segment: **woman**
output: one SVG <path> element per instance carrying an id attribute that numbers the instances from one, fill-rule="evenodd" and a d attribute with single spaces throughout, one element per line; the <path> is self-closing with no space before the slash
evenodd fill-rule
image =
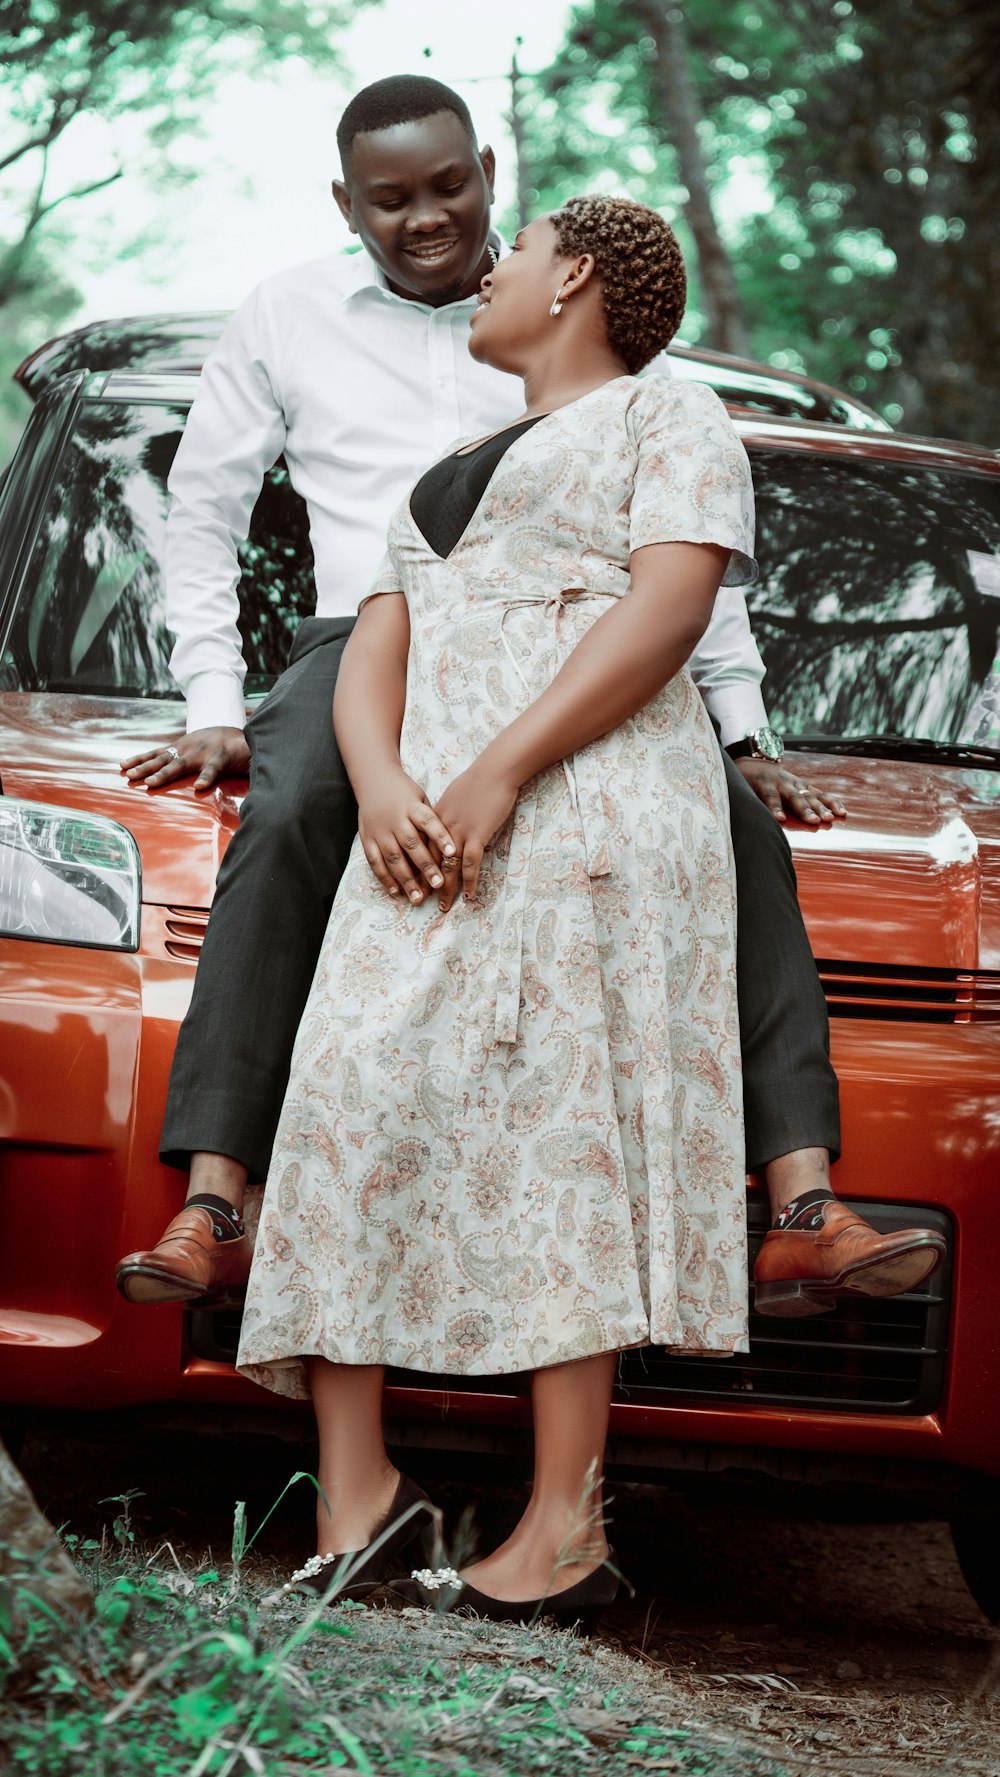
<path id="1" fill-rule="evenodd" d="M 579 198 L 520 232 L 511 255 L 485 278 L 469 341 L 474 356 L 525 379 L 525 416 L 492 438 L 464 442 L 424 476 L 391 521 L 388 554 L 344 655 L 333 720 L 359 804 L 359 835 L 335 905 L 295 1053 L 262 1214 L 238 1360 L 242 1372 L 280 1393 L 313 1397 L 320 1439 L 317 1571 L 346 1550 L 364 1550 L 420 1493 L 390 1465 L 380 1429 L 383 1366 L 470 1375 L 532 1371 L 536 1459 L 532 1499 L 510 1539 L 465 1571 L 461 1600 L 496 1616 L 578 1611 L 614 1595 L 598 1485 L 618 1350 L 643 1343 L 723 1354 L 747 1349 L 744 1166 L 735 983 L 735 900 L 723 766 L 710 724 L 683 664 L 708 622 L 717 588 L 753 578 L 753 497 L 747 461 L 718 398 L 703 386 L 635 375 L 674 335 L 684 308 L 684 268 L 673 233 L 657 214 L 623 199 Z M 419 1527 L 412 1518 L 385 1545 L 397 1554 Z M 363 1566 L 369 1581 L 383 1572 L 384 1550 Z"/>

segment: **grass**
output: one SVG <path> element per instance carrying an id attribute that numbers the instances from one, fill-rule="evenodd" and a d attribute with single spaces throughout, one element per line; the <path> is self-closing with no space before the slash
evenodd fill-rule
<path id="1" fill-rule="evenodd" d="M 252 1555 L 243 1515 L 237 1506 L 232 1562 L 225 1569 L 181 1562 L 170 1544 L 147 1549 L 133 1528 L 130 1493 L 115 1498 L 119 1510 L 101 1540 L 62 1537 L 94 1591 L 94 1611 L 89 1622 L 63 1621 L 38 1596 L 38 1573 L 8 1550 L 3 1569 L 16 1569 L 0 1599 L 0 1770 L 15 1777 L 293 1777 L 341 1771 L 388 1777 L 497 1777 L 675 1774 L 679 1777 L 782 1777 L 773 1762 L 686 1722 L 676 1695 L 599 1641 L 538 1625 L 527 1629 L 380 1605 L 325 1604 L 282 1593 L 266 1563 Z"/>

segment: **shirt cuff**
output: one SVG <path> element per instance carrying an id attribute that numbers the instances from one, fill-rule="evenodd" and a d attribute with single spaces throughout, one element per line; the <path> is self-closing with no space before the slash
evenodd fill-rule
<path id="1" fill-rule="evenodd" d="M 228 726 L 243 729 L 247 719 L 241 680 L 232 674 L 218 671 L 209 671 L 197 674 L 189 682 L 186 693 L 187 708 L 186 725 L 187 733 L 213 726 Z"/>
<path id="2" fill-rule="evenodd" d="M 768 714 L 758 686 L 748 681 L 728 686 L 706 688 L 703 693 L 706 706 L 719 732 L 720 744 L 725 747 L 736 741 L 746 738 L 753 731 L 768 724 Z"/>

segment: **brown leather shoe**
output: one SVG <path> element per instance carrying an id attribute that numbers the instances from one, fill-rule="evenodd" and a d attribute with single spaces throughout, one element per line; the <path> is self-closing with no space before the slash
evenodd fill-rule
<path id="1" fill-rule="evenodd" d="M 218 1241 L 213 1234 L 213 1218 L 207 1209 L 193 1204 L 176 1215 L 153 1250 L 131 1253 L 118 1263 L 115 1276 L 119 1292 L 128 1302 L 144 1304 L 189 1301 L 208 1306 L 240 1306 L 245 1295 L 252 1255 L 252 1245 L 248 1235 Z"/>
<path id="2" fill-rule="evenodd" d="M 882 1235 L 837 1199 L 822 1203 L 822 1227 L 816 1231 L 801 1228 L 771 1229 L 763 1241 L 755 1266 L 755 1312 L 776 1317 L 801 1317 L 832 1310 L 837 1294 L 858 1294 L 875 1297 L 888 1297 L 914 1289 L 927 1278 L 942 1261 L 947 1247 L 943 1236 L 929 1229 L 913 1228 Z"/>

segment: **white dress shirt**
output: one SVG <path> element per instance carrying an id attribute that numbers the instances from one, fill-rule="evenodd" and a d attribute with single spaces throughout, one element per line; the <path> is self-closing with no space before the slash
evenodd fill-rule
<path id="1" fill-rule="evenodd" d="M 172 498 L 166 542 L 166 619 L 176 639 L 170 666 L 186 696 L 188 731 L 216 724 L 244 726 L 243 661 L 237 624 L 238 552 L 266 471 L 284 453 L 293 485 L 306 502 L 314 557 L 318 617 L 354 616 L 383 557 L 388 519 L 420 472 L 457 439 L 489 433 L 524 412 L 521 380 L 474 362 L 466 346 L 475 297 L 437 308 L 396 296 L 365 252 L 309 262 L 263 281 L 234 314 L 207 360 L 168 483 Z M 689 664 L 725 745 L 767 722 L 760 689 L 764 667 L 752 638 L 742 590 L 721 588 L 711 622 Z"/>

